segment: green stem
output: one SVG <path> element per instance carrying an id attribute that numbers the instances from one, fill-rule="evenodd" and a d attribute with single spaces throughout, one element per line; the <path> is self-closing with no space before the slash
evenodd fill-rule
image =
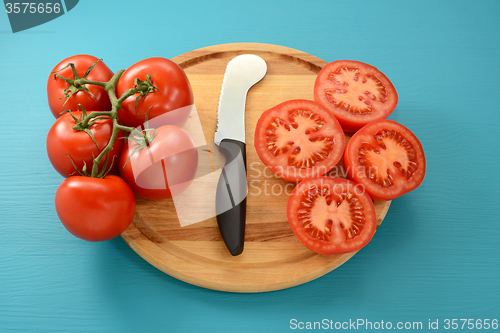
<path id="1" fill-rule="evenodd" d="M 103 157 L 105 157 L 106 154 L 113 149 L 113 145 L 120 130 L 117 118 L 115 117 L 113 120 L 113 130 L 108 144 L 100 153 L 94 160 L 94 163 L 92 168 L 91 177 L 97 177 L 98 173 L 99 173 L 98 166 Z M 110 162 L 113 163 L 113 161 Z M 108 166 L 103 166 L 106 167 Z"/>
<path id="2" fill-rule="evenodd" d="M 116 127 L 120 130 L 127 132 L 128 132 L 132 133 L 131 132 L 135 131 L 135 128 L 131 127 L 124 126 L 119 124 L 117 124 Z"/>
<path id="3" fill-rule="evenodd" d="M 121 102 L 118 102 L 118 100 L 116 96 L 116 86 L 120 78 L 124 72 L 126 70 L 120 69 L 122 70 L 117 71 L 110 80 L 110 81 L 105 84 L 104 88 L 108 94 L 112 105 L 112 111 L 116 112 L 120 109 L 121 105 Z"/>
<path id="4" fill-rule="evenodd" d="M 143 86 L 139 86 L 139 87 L 132 88 L 123 93 L 117 101 L 120 105 L 120 107 L 122 102 L 129 97 L 134 95 L 139 92 L 144 92 L 148 91 L 148 88 Z"/>
<path id="5" fill-rule="evenodd" d="M 148 75 L 147 81 L 141 81 L 137 79 L 134 87 L 126 91 L 118 98 L 116 96 L 116 86 L 120 78 L 125 71 L 122 69 L 116 72 L 108 82 L 102 82 L 87 80 L 86 77 L 82 78 L 77 78 L 76 71 L 73 64 L 70 64 L 73 70 L 74 80 L 62 78 L 71 85 L 79 89 L 87 84 L 96 85 L 104 88 L 109 96 L 111 104 L 111 111 L 93 111 L 86 115 L 78 124 L 73 127 L 76 130 L 88 130 L 89 124 L 91 120 L 99 116 L 107 116 L 112 120 L 113 124 L 112 134 L 108 143 L 95 159 L 92 168 L 91 177 L 101 177 L 105 172 L 99 173 L 98 167 L 102 159 L 105 158 L 107 153 L 111 151 L 120 131 L 129 132 L 133 132 L 137 129 L 119 124 L 118 119 L 118 112 L 124 100 L 138 93 L 142 96 L 157 89 L 151 83 L 151 77 Z M 146 144 L 149 145 L 149 140 L 146 133 L 144 137 Z M 88 71 L 92 69 L 91 67 Z M 107 166 L 102 167 L 107 168 Z"/>
<path id="6" fill-rule="evenodd" d="M 140 85 L 125 91 L 118 99 L 116 96 L 116 86 L 121 76 L 125 71 L 121 69 L 113 75 L 110 81 L 102 85 L 108 94 L 111 102 L 112 110 L 106 113 L 113 121 L 113 130 L 112 135 L 107 145 L 94 160 L 91 176 L 95 178 L 98 174 L 98 166 L 107 153 L 113 149 L 113 145 L 120 130 L 126 132 L 131 132 L 135 131 L 135 128 L 124 126 L 119 124 L 117 115 L 123 101 L 129 97 L 134 95 L 139 92 L 147 91 L 149 87 Z M 92 113 L 85 118 L 87 124 L 91 118 Z"/>
<path id="7" fill-rule="evenodd" d="M 91 81 L 84 79 L 79 79 L 77 80 L 79 84 L 97 84 L 105 89 L 110 99 L 112 107 L 111 111 L 95 111 L 88 114 L 86 118 L 82 120 L 82 125 L 88 125 L 89 121 L 97 116 L 102 115 L 106 115 L 113 119 L 117 118 L 117 113 L 121 106 L 122 101 L 118 100 L 116 96 L 116 86 L 120 77 L 125 70 L 121 69 L 113 75 L 110 81 L 104 83 L 100 82 Z M 138 91 L 133 88 L 123 94 L 122 96 L 129 93 L 126 97 L 130 96 L 134 94 Z M 127 128 L 123 128 L 122 130 L 132 132 Z"/>
<path id="8" fill-rule="evenodd" d="M 86 79 L 81 78 L 73 81 L 73 85 L 78 88 L 86 84 L 96 85 L 98 86 L 105 87 L 105 83 L 97 81 L 88 80 Z"/>
<path id="9" fill-rule="evenodd" d="M 89 122 L 94 118 L 100 116 L 110 116 L 112 115 L 112 111 L 93 111 L 87 115 L 88 116 L 84 118 L 81 123 L 74 126 L 73 125 L 73 129 L 77 130 L 81 130 L 89 127 Z"/>

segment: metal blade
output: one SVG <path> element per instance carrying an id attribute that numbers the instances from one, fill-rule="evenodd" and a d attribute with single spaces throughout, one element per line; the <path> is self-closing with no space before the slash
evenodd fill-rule
<path id="1" fill-rule="evenodd" d="M 223 139 L 231 139 L 245 142 L 245 106 L 247 93 L 250 88 L 264 77 L 267 71 L 267 65 L 263 59 L 253 54 L 245 54 L 236 57 L 229 61 L 225 72 L 220 95 L 217 119 L 217 126 L 214 138 L 214 141 L 218 146 Z"/>

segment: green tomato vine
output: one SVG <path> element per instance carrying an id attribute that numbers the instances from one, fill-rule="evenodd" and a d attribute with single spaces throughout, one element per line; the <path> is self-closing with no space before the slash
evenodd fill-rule
<path id="1" fill-rule="evenodd" d="M 119 131 L 133 133 L 130 139 L 137 143 L 138 147 L 133 151 L 131 155 L 140 149 L 147 147 L 154 138 L 154 129 L 149 129 L 146 115 L 145 129 L 141 132 L 134 128 L 121 125 L 118 118 L 118 111 L 121 107 L 122 103 L 129 97 L 139 93 L 135 102 L 135 106 L 144 99 L 147 94 L 152 93 L 159 90 L 152 84 L 151 75 L 148 74 L 145 81 L 135 78 L 133 87 L 123 93 L 120 97 L 116 98 L 116 86 L 120 78 L 125 71 L 122 69 L 116 72 L 111 79 L 107 82 L 92 81 L 87 79 L 88 75 L 101 59 L 87 69 L 83 77 L 79 78 L 74 64 L 70 63 L 63 68 L 72 67 L 73 79 L 63 77 L 54 72 L 54 79 L 59 78 L 68 83 L 69 87 L 64 90 L 64 95 L 66 99 L 64 106 L 72 95 L 80 91 L 90 94 L 94 99 L 95 97 L 88 89 L 85 85 L 96 85 L 102 87 L 107 92 L 111 102 L 111 111 L 93 111 L 88 114 L 81 104 L 82 116 L 77 118 L 68 110 L 61 113 L 69 112 L 76 123 L 73 127 L 74 130 L 83 131 L 90 135 L 99 150 L 99 148 L 89 128 L 99 119 L 111 119 L 113 126 L 112 134 L 108 143 L 105 148 L 101 150 L 98 156 L 94 158 L 91 173 L 87 172 L 85 164 L 82 170 L 78 170 L 73 161 L 71 161 L 76 170 L 80 175 L 97 178 L 101 178 L 105 177 L 111 168 L 113 161 L 111 161 L 111 165 L 107 169 L 108 159 L 108 152 L 112 150 L 114 143 L 117 139 L 124 139 L 127 137 L 118 138 Z M 105 159 L 101 171 L 98 166 L 103 158 Z"/>

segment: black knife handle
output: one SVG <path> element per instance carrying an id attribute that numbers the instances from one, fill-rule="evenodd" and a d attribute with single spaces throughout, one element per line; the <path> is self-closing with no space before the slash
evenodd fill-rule
<path id="1" fill-rule="evenodd" d="M 243 250 L 244 243 L 246 212 L 247 180 L 246 173 L 246 148 L 245 143 L 236 140 L 224 139 L 219 145 L 220 152 L 227 158 L 217 185 L 216 198 L 216 210 L 218 226 L 222 237 L 230 253 L 234 256 L 241 254 Z"/>

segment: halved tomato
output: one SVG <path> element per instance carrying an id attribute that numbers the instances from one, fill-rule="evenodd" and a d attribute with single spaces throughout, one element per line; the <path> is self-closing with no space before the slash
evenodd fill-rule
<path id="1" fill-rule="evenodd" d="M 304 180 L 297 185 L 289 199 L 287 209 L 288 222 L 294 234 L 305 246 L 314 251 L 323 254 L 345 253 L 358 250 L 365 246 L 372 238 L 376 229 L 376 215 L 373 202 L 368 194 L 364 191 L 364 187 L 347 179 L 326 177 L 318 177 Z"/>
<path id="2" fill-rule="evenodd" d="M 365 186 L 366 190 L 374 200 L 391 200 L 413 190 L 421 184 L 425 175 L 426 163 L 423 149 L 421 143 L 413 133 L 404 126 L 392 120 L 382 119 L 371 123 L 365 126 L 353 135 L 347 145 L 344 157 L 344 162 L 347 174 L 349 178 Z"/>
<path id="3" fill-rule="evenodd" d="M 354 132 L 369 122 L 380 119 L 385 119 L 392 113 L 396 106 L 398 101 L 398 95 L 391 81 L 381 72 L 376 68 L 372 66 L 361 62 L 348 60 L 338 60 L 330 63 L 323 67 L 316 79 L 314 89 L 315 100 L 335 114 L 345 132 Z"/>
<path id="4" fill-rule="evenodd" d="M 257 153 L 264 164 L 280 177 L 289 181 L 299 181 L 306 178 L 324 175 L 336 165 L 342 157 L 345 146 L 345 135 L 338 121 L 326 108 L 315 102 L 307 100 L 291 100 L 282 103 L 264 112 L 261 116 L 256 126 L 254 143 Z"/>

